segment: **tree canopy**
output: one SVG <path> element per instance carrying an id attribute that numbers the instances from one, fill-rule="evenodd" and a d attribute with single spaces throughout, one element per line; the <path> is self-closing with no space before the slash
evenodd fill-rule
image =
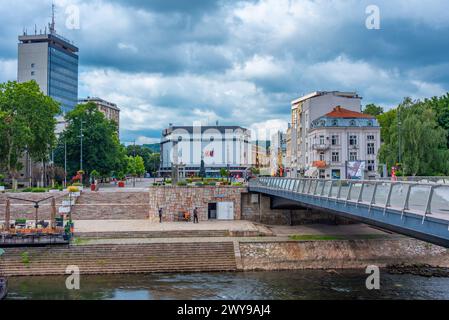
<path id="1" fill-rule="evenodd" d="M 384 112 L 383 108 L 374 104 L 370 104 L 366 105 L 363 111 L 363 113 L 371 115 L 376 117 L 380 115 Z"/>
<path id="2" fill-rule="evenodd" d="M 61 113 L 59 103 L 42 93 L 37 83 L 33 80 L 28 82 L 21 83 L 13 82 L 8 82 L 0 84 L 0 134 L 2 138 L 0 141 L 0 165 L 8 174 L 11 178 L 15 178 L 16 174 L 22 168 L 21 159 L 27 149 L 31 158 L 35 161 L 47 161 L 50 153 L 56 142 L 55 129 L 56 125 L 56 121 L 55 117 Z"/>
<path id="3" fill-rule="evenodd" d="M 94 103 L 76 105 L 75 109 L 66 114 L 67 127 L 61 135 L 59 140 L 57 149 L 55 153 L 55 161 L 59 166 L 64 166 L 64 152 L 65 142 L 67 145 L 67 171 L 69 176 L 74 175 L 80 169 L 81 147 L 81 127 L 82 125 L 83 145 L 83 169 L 88 176 L 94 169 L 101 177 L 108 177 L 116 173 L 123 171 L 126 167 L 125 154 L 126 156 L 126 150 L 119 142 L 116 123 L 105 118 Z"/>
<path id="4" fill-rule="evenodd" d="M 390 167 L 395 165 L 400 162 L 404 175 L 445 175 L 449 174 L 449 152 L 447 145 L 448 131 L 443 127 L 440 124 L 435 105 L 439 105 L 438 98 L 433 98 L 432 100 L 414 101 L 409 98 L 405 98 L 403 102 L 396 108 L 378 116 L 379 121 L 382 127 L 381 133 L 383 142 L 379 154 L 379 160 L 385 163 Z M 440 110 L 441 114 L 445 113 Z"/>

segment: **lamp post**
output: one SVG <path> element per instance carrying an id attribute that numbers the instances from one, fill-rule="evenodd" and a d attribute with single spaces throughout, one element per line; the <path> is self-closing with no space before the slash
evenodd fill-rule
<path id="1" fill-rule="evenodd" d="M 64 137 L 64 188 L 68 187 L 67 186 L 67 144 L 66 137 Z"/>
<path id="2" fill-rule="evenodd" d="M 86 122 L 81 119 L 80 124 L 80 171 L 83 172 L 83 136 L 84 138 L 83 129 L 83 124 Z M 81 185 L 83 182 L 83 173 L 81 173 Z"/>

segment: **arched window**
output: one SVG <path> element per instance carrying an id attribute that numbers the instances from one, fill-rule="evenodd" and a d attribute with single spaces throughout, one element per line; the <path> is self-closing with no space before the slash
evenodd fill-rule
<path id="1" fill-rule="evenodd" d="M 337 126 L 338 124 L 338 120 L 334 119 L 332 122 L 332 126 Z"/>
<path id="2" fill-rule="evenodd" d="M 373 126 L 373 123 L 370 119 L 368 122 L 368 126 L 371 126 L 369 127 Z"/>
<path id="3" fill-rule="evenodd" d="M 179 136 L 178 139 L 179 142 L 181 142 L 183 138 L 181 137 L 183 136 Z"/>
<path id="4" fill-rule="evenodd" d="M 214 142 L 214 137 L 212 135 L 210 138 L 211 143 L 213 140 Z"/>
<path id="5" fill-rule="evenodd" d="M 355 120 L 351 120 L 350 122 L 350 126 L 355 126 L 356 125 L 356 121 Z"/>

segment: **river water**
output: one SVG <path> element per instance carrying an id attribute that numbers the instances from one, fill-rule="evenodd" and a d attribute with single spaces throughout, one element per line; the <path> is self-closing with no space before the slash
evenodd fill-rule
<path id="1" fill-rule="evenodd" d="M 303 271 L 219 273 L 163 274 L 96 276 L 81 276 L 80 291 L 70 291 L 65 288 L 65 277 L 32 277 L 10 278 L 8 299 L 97 299 L 104 300 L 117 299 L 121 300 L 164 299 L 262 299 L 396 299 L 449 299 L 449 278 L 431 278 L 409 275 L 392 275 L 381 271 L 381 290 L 368 290 L 365 286 L 366 275 L 363 270 L 326 271 L 316 270 L 303 270 Z"/>

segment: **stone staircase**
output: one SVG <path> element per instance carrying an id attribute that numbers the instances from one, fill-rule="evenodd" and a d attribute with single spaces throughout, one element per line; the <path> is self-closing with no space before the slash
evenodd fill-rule
<path id="1" fill-rule="evenodd" d="M 72 218 L 75 220 L 91 220 L 112 219 L 116 220 L 123 219 L 148 219 L 149 213 L 149 193 L 144 191 L 139 192 L 83 192 L 77 200 L 76 204 L 72 210 Z"/>
<path id="2" fill-rule="evenodd" d="M 233 271 L 237 269 L 233 242 L 209 243 L 172 243 L 112 245 L 86 245 L 55 247 L 25 248 L 5 248 L 5 254 L 0 257 L 0 275 L 9 276 L 30 276 L 53 275 L 64 275 L 67 266 L 74 265 L 79 266 L 81 274 L 107 274 L 130 273 L 175 272 L 196 272 Z"/>
<path id="3" fill-rule="evenodd" d="M 104 239 L 118 239 L 141 238 L 190 238 L 213 237 L 229 237 L 230 235 L 229 230 L 170 230 L 166 231 L 134 231 L 130 232 L 126 231 L 112 232 L 83 232 L 75 233 L 75 238 Z"/>

